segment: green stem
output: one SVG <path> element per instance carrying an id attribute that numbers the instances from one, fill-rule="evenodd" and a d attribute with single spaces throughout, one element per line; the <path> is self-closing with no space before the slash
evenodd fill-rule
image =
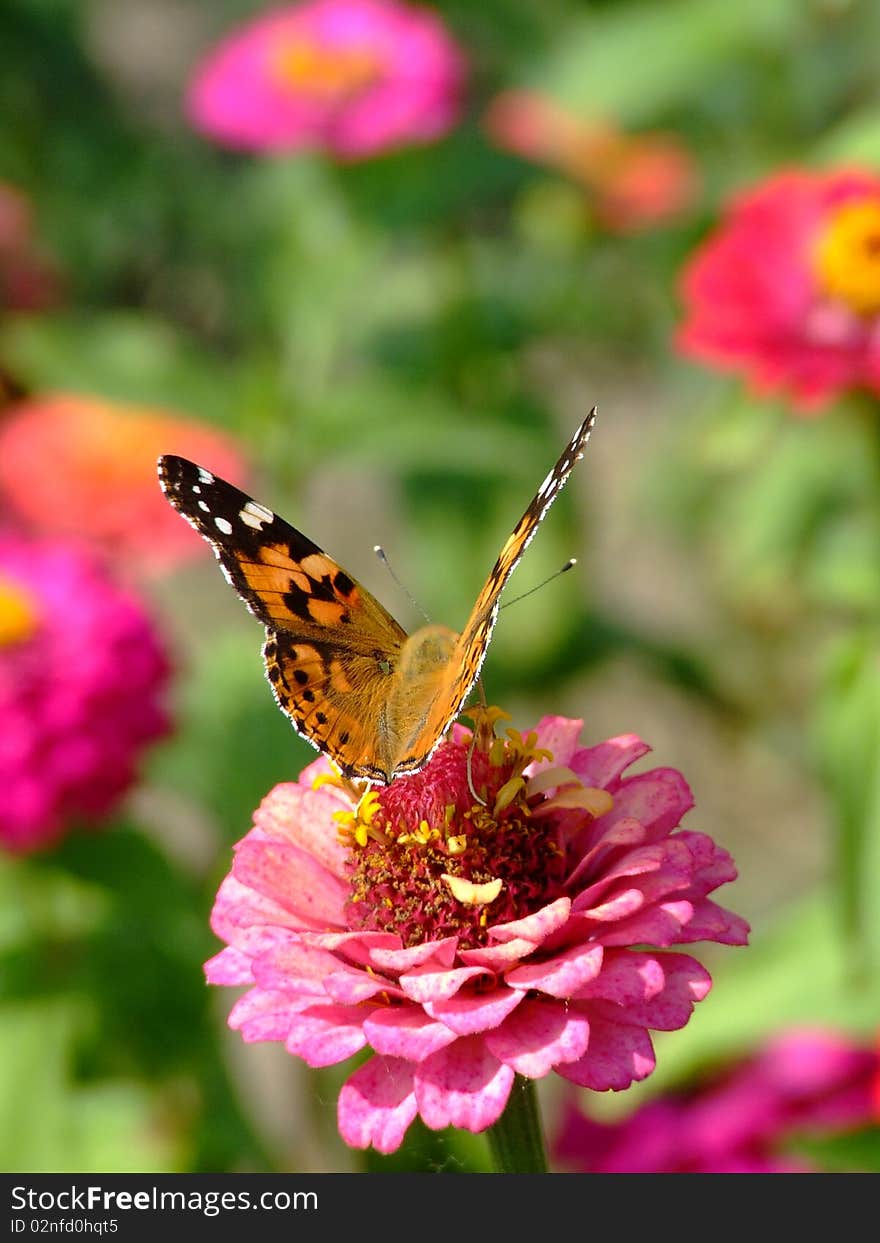
<path id="1" fill-rule="evenodd" d="M 487 1131 L 495 1172 L 506 1173 L 547 1173 L 547 1161 L 534 1081 L 516 1077 L 507 1106 L 501 1118 Z"/>

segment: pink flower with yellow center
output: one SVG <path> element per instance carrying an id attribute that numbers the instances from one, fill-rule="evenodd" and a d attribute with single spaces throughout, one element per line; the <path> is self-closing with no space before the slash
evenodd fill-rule
<path id="1" fill-rule="evenodd" d="M 802 410 L 817 409 L 845 391 L 861 388 L 880 394 L 880 177 L 867 171 L 850 169 L 815 172 L 788 169 L 733 199 L 716 231 L 698 249 L 685 269 L 681 285 L 686 315 L 678 335 L 678 346 L 684 353 L 718 367 L 743 374 L 756 394 L 780 393 Z"/>
<path id="2" fill-rule="evenodd" d="M 274 9 L 228 36 L 198 67 L 188 89 L 187 108 L 192 124 L 219 143 L 235 149 L 274 152 L 321 150 L 343 159 L 361 159 L 398 146 L 429 141 L 444 135 L 458 119 L 464 75 L 464 58 L 439 18 L 429 10 L 389 0 L 315 0 Z"/>
<path id="3" fill-rule="evenodd" d="M 36 532 L 72 536 L 94 545 L 99 552 L 130 567 L 160 571 L 204 552 L 199 537 L 170 510 L 155 485 L 155 462 L 160 453 L 170 450 L 206 463 L 223 476 L 242 483 L 245 471 L 242 456 L 233 439 L 218 430 L 163 410 L 119 404 L 90 396 L 59 393 L 33 397 L 8 410 L 0 424 L 0 500 L 23 523 Z"/>
<path id="4" fill-rule="evenodd" d="M 484 119 L 486 130 L 497 145 L 520 156 L 552 167 L 584 186 L 589 193 L 595 218 L 609 232 L 634 233 L 657 227 L 682 216 L 693 206 L 699 191 L 699 176 L 694 158 L 678 137 L 660 133 L 626 134 L 609 121 L 580 116 L 539 93 L 523 90 L 512 90 L 501 93 L 493 101 Z"/>
<path id="5" fill-rule="evenodd" d="M 93 823 L 113 810 L 134 780 L 143 748 L 166 733 L 169 725 L 162 702 L 168 675 L 166 658 L 150 622 L 135 596 L 111 583 L 96 563 L 79 549 L 57 541 L 29 539 L 8 532 L 0 533 L 0 841 L 7 849 L 24 852 L 48 846 L 75 823 Z"/>
<path id="6" fill-rule="evenodd" d="M 880 1054 L 840 1032 L 805 1028 L 780 1033 L 755 1053 L 717 1072 L 685 1091 L 665 1094 L 645 1104 L 620 1122 L 602 1123 L 585 1116 L 574 1101 L 569 1101 L 555 1148 L 557 1158 L 568 1168 L 586 1172 L 611 1173 L 771 1173 L 816 1171 L 817 1162 L 797 1154 L 798 1141 L 830 1139 L 877 1124 L 872 1101 L 872 1082 L 880 1072 Z"/>
<path id="7" fill-rule="evenodd" d="M 578 745 L 582 722 L 547 716 L 527 738 L 510 729 L 504 739 L 492 736 L 498 710 L 480 711 L 471 761 L 469 732 L 457 726 L 422 772 L 365 794 L 356 805 L 322 759 L 265 797 L 218 893 L 211 926 L 228 945 L 205 966 L 211 983 L 248 986 L 228 1020 L 246 1041 L 275 1040 L 314 1067 L 333 1065 L 368 1047 L 373 1054 L 344 1084 L 338 1102 L 339 1131 L 349 1146 L 393 1152 L 417 1114 L 433 1130 L 455 1125 L 478 1133 L 496 1122 L 504 1110 L 516 1075 L 536 1080 L 554 1071 L 574 1083 L 597 1091 L 620 1090 L 652 1073 L 654 1055 L 649 1031 L 680 1028 L 710 987 L 710 976 L 694 957 L 668 948 L 703 940 L 743 945 L 748 925 L 707 897 L 736 874 L 729 856 L 706 835 L 677 828 L 693 799 L 680 773 L 661 767 L 627 777 L 626 770 L 649 749 L 633 734 L 588 747 Z"/>

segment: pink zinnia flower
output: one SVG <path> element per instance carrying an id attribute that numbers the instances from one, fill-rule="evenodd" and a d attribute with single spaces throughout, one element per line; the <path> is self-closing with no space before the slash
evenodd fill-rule
<path id="1" fill-rule="evenodd" d="M 167 679 L 167 663 L 154 629 L 136 598 L 112 584 L 92 559 L 73 546 L 49 540 L 32 540 L 5 531 L 0 536 L 0 843 L 15 851 L 29 851 L 49 845 L 76 821 L 94 821 L 113 810 L 134 779 L 144 746 L 167 732 L 168 722 L 161 702 Z"/>
<path id="2" fill-rule="evenodd" d="M 544 95 L 526 90 L 509 90 L 495 97 L 484 119 L 485 128 L 495 143 L 510 152 L 557 169 L 587 189 L 597 221 L 611 233 L 638 233 L 683 216 L 693 204 L 699 191 L 699 177 L 695 159 L 676 135 L 658 133 L 626 134 L 610 121 L 580 116 Z"/>
<path id="3" fill-rule="evenodd" d="M 570 1100 L 555 1148 L 557 1157 L 567 1166 L 581 1171 L 612 1173 L 754 1173 L 805 1172 L 817 1167 L 803 1158 L 785 1154 L 800 1140 L 829 1138 L 869 1126 L 873 1121 L 871 1085 L 880 1070 L 880 1054 L 843 1034 L 819 1029 L 800 1029 L 775 1036 L 762 1050 L 685 1091 L 665 1094 L 645 1104 L 621 1122 L 606 1124 L 589 1119 Z"/>
<path id="4" fill-rule="evenodd" d="M 235 149 L 277 152 L 320 150 L 344 159 L 363 159 L 390 148 L 436 139 L 449 130 L 458 117 L 464 74 L 464 59 L 436 13 L 392 0 L 312 0 L 306 3 L 274 9 L 228 36 L 199 66 L 190 85 L 186 107 L 193 124 L 219 143 Z"/>
<path id="5" fill-rule="evenodd" d="M 23 524 L 38 533 L 75 536 L 127 569 L 164 570 L 204 552 L 204 545 L 192 529 L 177 519 L 155 486 L 155 460 L 161 452 L 175 452 L 203 463 L 239 484 L 246 473 L 242 455 L 231 435 L 166 410 L 116 403 L 92 396 L 57 393 L 35 396 L 7 410 L 0 426 L 0 498 Z"/>
<path id="6" fill-rule="evenodd" d="M 880 394 L 880 177 L 867 171 L 851 170 L 818 172 L 792 170 L 781 172 L 733 199 L 716 231 L 698 249 L 683 273 L 682 290 L 687 315 L 677 338 L 681 351 L 720 368 L 744 374 L 756 394 L 781 393 L 802 409 L 817 408 L 845 391 L 861 387 Z"/>
<path id="7" fill-rule="evenodd" d="M 650 748 L 632 734 L 582 749 L 577 743 L 582 722 L 547 716 L 526 739 L 510 729 L 506 740 L 492 738 L 496 710 L 482 710 L 468 780 L 468 732 L 457 726 L 422 772 L 365 795 L 356 807 L 321 759 L 305 770 L 298 783 L 279 785 L 265 798 L 217 896 L 212 927 L 228 944 L 205 968 L 212 983 L 250 986 L 229 1017 L 246 1041 L 274 1040 L 315 1067 L 338 1063 L 368 1046 L 374 1055 L 351 1075 L 339 1094 L 339 1129 L 348 1145 L 394 1151 L 417 1114 L 434 1130 L 451 1125 L 481 1132 L 501 1117 L 516 1074 L 537 1080 L 552 1070 L 574 1083 L 595 1090 L 620 1090 L 652 1073 L 654 1058 L 649 1029 L 679 1029 L 711 985 L 707 972 L 693 957 L 667 948 L 706 939 L 741 945 L 748 935 L 745 923 L 707 898 L 710 892 L 736 875 L 730 857 L 705 834 L 676 829 L 693 798 L 681 774 L 665 767 L 626 777 L 624 771 Z"/>

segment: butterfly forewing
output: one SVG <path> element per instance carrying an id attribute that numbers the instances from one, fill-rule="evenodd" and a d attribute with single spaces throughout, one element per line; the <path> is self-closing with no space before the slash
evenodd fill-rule
<path id="1" fill-rule="evenodd" d="M 226 576 L 251 611 L 268 628 L 264 654 L 267 673 L 278 703 L 297 729 L 318 749 L 327 752 L 347 775 L 375 777 L 382 765 L 383 707 L 406 634 L 386 610 L 319 547 L 277 515 L 230 484 L 186 459 L 167 455 L 159 460 L 160 483 L 170 502 L 210 544 Z"/>
<path id="2" fill-rule="evenodd" d="M 450 675 L 442 695 L 437 696 L 418 735 L 409 742 L 409 761 L 414 764 L 427 747 L 427 758 L 461 710 L 479 675 L 499 610 L 501 593 L 546 513 L 567 480 L 576 462 L 582 458 L 596 419 L 595 406 L 586 417 L 545 479 L 504 545 L 473 608 L 470 616 L 460 636 L 450 664 Z M 414 771 L 408 764 L 404 771 Z"/>

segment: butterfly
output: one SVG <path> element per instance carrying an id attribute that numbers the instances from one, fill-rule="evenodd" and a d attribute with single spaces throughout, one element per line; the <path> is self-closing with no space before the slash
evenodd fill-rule
<path id="1" fill-rule="evenodd" d="M 423 768 L 461 710 L 480 673 L 500 605 L 500 594 L 545 514 L 583 453 L 595 420 L 595 407 L 576 431 L 504 545 L 460 635 L 443 625 L 427 624 L 409 636 L 378 601 L 322 549 L 272 511 L 201 466 L 178 456 L 165 455 L 158 460 L 160 484 L 171 505 L 210 543 L 228 581 L 267 630 L 263 653 L 266 671 L 277 702 L 297 731 L 318 750 L 327 754 L 346 778 L 384 784 Z"/>

